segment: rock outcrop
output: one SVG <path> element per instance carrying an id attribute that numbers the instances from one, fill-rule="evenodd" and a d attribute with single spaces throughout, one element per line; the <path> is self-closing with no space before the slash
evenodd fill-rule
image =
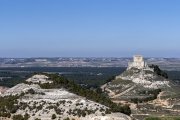
<path id="1" fill-rule="evenodd" d="M 8 88 L 6 87 L 0 86 L 0 95 L 4 93 L 4 92 L 8 90 Z"/>

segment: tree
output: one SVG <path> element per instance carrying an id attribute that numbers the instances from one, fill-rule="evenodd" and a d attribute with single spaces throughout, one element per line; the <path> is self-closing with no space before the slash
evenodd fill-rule
<path id="1" fill-rule="evenodd" d="M 13 120 L 24 120 L 24 117 L 21 115 L 14 115 L 13 118 Z"/>
<path id="2" fill-rule="evenodd" d="M 54 113 L 52 116 L 52 119 L 56 119 L 56 115 Z"/>
<path id="3" fill-rule="evenodd" d="M 148 67 L 155 69 L 154 70 L 154 71 L 156 74 L 161 76 L 165 78 L 168 78 L 168 74 L 160 69 L 159 66 L 153 64 Z"/>

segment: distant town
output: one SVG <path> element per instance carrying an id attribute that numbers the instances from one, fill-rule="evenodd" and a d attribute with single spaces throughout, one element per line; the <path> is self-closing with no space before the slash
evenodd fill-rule
<path id="1" fill-rule="evenodd" d="M 59 57 L 55 58 L 0 58 L 0 67 L 127 67 L 128 63 L 128 62 L 132 60 L 132 58 L 97 58 L 93 57 L 89 58 L 73 57 Z M 148 63 L 149 64 L 154 64 L 159 65 L 162 69 L 167 70 L 180 70 L 180 58 L 145 58 L 145 59 Z"/>

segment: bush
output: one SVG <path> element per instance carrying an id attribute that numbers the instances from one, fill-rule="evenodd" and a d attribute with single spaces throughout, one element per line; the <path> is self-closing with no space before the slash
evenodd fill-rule
<path id="1" fill-rule="evenodd" d="M 52 119 L 56 119 L 56 115 L 54 113 L 52 116 Z"/>
<path id="2" fill-rule="evenodd" d="M 65 120 L 70 120 L 69 116 L 68 118 L 63 119 Z"/>
<path id="3" fill-rule="evenodd" d="M 20 115 L 15 115 L 13 116 L 13 120 L 28 120 L 30 116 L 26 113 L 24 116 L 23 116 L 19 114 Z"/>
<path id="4" fill-rule="evenodd" d="M 13 120 L 24 120 L 24 117 L 21 115 L 14 115 L 13 118 Z"/>
<path id="5" fill-rule="evenodd" d="M 42 120 L 38 118 L 37 118 L 34 120 Z"/>
<path id="6" fill-rule="evenodd" d="M 27 93 L 31 94 L 35 94 L 36 93 L 32 88 L 28 90 Z"/>
<path id="7" fill-rule="evenodd" d="M 144 119 L 146 120 L 162 120 L 160 118 L 154 117 L 150 117 L 148 118 Z"/>
<path id="8" fill-rule="evenodd" d="M 0 117 L 10 117 L 11 115 L 11 113 L 15 113 L 17 111 L 18 107 L 18 106 L 14 104 L 17 104 L 17 99 L 20 97 L 16 95 L 17 96 L 12 96 L 0 97 Z"/>
<path id="9" fill-rule="evenodd" d="M 160 69 L 159 66 L 155 65 L 151 64 L 153 65 L 150 65 L 149 67 L 154 69 L 154 71 L 156 74 L 165 78 L 168 78 L 168 74 Z"/>

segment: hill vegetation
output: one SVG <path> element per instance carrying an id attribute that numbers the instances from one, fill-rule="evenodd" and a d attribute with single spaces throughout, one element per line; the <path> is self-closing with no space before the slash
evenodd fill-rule
<path id="1" fill-rule="evenodd" d="M 150 65 L 149 67 L 154 69 L 154 71 L 156 74 L 165 78 L 168 78 L 168 74 L 160 69 L 159 66 L 155 65 L 151 64 L 153 65 Z"/>
<path id="2" fill-rule="evenodd" d="M 111 101 L 107 96 L 102 93 L 100 89 L 94 90 L 87 89 L 82 87 L 83 86 L 78 85 L 72 81 L 66 80 L 68 79 L 63 76 L 59 76 L 59 74 L 50 74 L 44 73 L 45 75 L 49 77 L 49 79 L 53 81 L 53 83 L 49 83 L 39 84 L 42 89 L 48 89 L 63 88 L 74 94 L 84 97 L 89 100 L 99 103 L 108 107 L 110 108 L 105 111 L 105 114 L 109 114 L 112 112 L 119 112 L 124 113 L 128 115 L 132 114 L 131 113 L 129 106 L 124 106 L 120 104 L 116 104 Z M 25 109 L 24 108 L 28 107 L 28 104 L 23 104 L 25 105 L 18 104 L 18 100 L 26 94 L 35 94 L 35 90 L 34 92 L 31 88 L 27 93 L 23 93 L 19 95 L 12 96 L 12 95 L 1 97 L 0 98 L 0 117 L 5 117 L 12 118 L 12 115 L 14 113 L 16 113 L 19 108 Z M 15 120 L 20 119 L 24 120 L 29 117 L 27 116 L 29 115 L 24 116 L 20 115 L 15 115 L 13 118 Z M 83 111 L 79 111 L 81 117 L 81 113 L 83 113 Z M 36 109 L 41 109 L 42 107 L 38 108 Z M 30 84 L 32 83 L 28 83 L 26 84 Z M 54 119 L 54 116 L 53 117 Z"/>
<path id="3" fill-rule="evenodd" d="M 39 73 L 43 72 L 54 73 L 58 73 L 65 76 L 68 80 L 73 81 L 78 84 L 82 85 L 83 87 L 90 88 L 97 88 L 106 83 L 112 76 L 116 76 L 117 75 L 125 70 L 125 68 L 121 67 L 122 68 L 118 67 L 101 68 L 87 67 L 60 67 L 62 68 L 54 67 L 26 67 L 24 68 L 1 68 L 0 71 L 0 77 L 2 77 L 2 80 L 0 80 L 0 84 L 1 86 L 12 87 L 18 84 L 23 82 L 23 81 L 31 76 L 34 72 Z"/>
<path id="4" fill-rule="evenodd" d="M 144 120 L 180 120 L 180 116 L 178 117 L 149 117 Z"/>
<path id="5" fill-rule="evenodd" d="M 60 76 L 57 74 L 44 74 L 49 77 L 50 80 L 53 80 L 53 83 L 38 84 L 42 87 L 41 88 L 47 89 L 58 88 L 64 88 L 68 90 L 68 91 L 78 95 L 81 96 L 82 96 L 90 100 L 97 102 L 106 106 L 110 108 L 110 111 L 108 112 L 119 112 L 124 113 L 128 115 L 132 114 L 131 113 L 131 111 L 129 107 L 129 106 L 126 105 L 124 106 L 120 104 L 113 103 L 106 95 L 104 95 L 100 89 L 95 90 L 91 90 L 84 88 L 79 85 L 76 84 L 72 81 L 67 80 L 64 76 Z"/>

